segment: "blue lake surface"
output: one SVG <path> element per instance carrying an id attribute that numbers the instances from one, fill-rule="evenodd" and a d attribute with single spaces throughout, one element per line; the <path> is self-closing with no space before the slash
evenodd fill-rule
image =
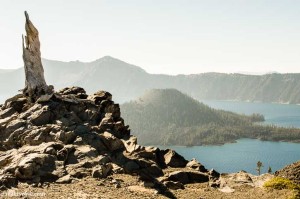
<path id="1" fill-rule="evenodd" d="M 234 143 L 230 143 L 220 146 L 195 146 L 191 147 L 177 146 L 159 146 L 162 148 L 171 148 L 175 150 L 189 160 L 195 158 L 200 162 L 208 169 L 213 168 L 220 172 L 226 173 L 227 172 L 236 172 L 241 170 L 245 170 L 251 173 L 256 174 L 256 165 L 257 161 L 262 161 L 264 166 L 262 169 L 262 173 L 267 172 L 269 166 L 275 171 L 281 169 L 286 165 L 294 162 L 300 160 L 300 144 L 291 143 L 283 142 L 275 142 L 263 141 L 252 139 L 241 139 Z"/>
<path id="2" fill-rule="evenodd" d="M 270 124 L 274 124 L 278 126 L 291 127 L 295 127 L 300 128 L 300 105 L 281 104 L 265 103 L 242 102 L 232 101 L 224 101 L 208 100 L 204 100 L 203 103 L 213 108 L 218 109 L 226 110 L 238 113 L 249 115 L 255 113 L 259 113 L 264 115 L 265 119 L 265 123 Z"/>
<path id="3" fill-rule="evenodd" d="M 220 146 L 196 146 L 192 147 L 170 146 L 164 146 L 161 148 L 173 148 L 187 159 L 195 158 L 208 168 L 213 168 L 221 172 L 236 172 L 241 170 L 245 170 L 256 175 L 256 165 L 257 161 L 263 162 L 264 166 L 261 172 L 267 172 L 268 167 L 271 166 L 272 170 L 275 171 L 282 168 L 287 165 L 300 160 L 300 144 L 284 142 L 275 142 L 263 141 L 252 139 L 240 139 L 235 143 L 231 143 Z M 216 109 L 221 109 L 248 115 L 254 113 L 260 113 L 264 115 L 267 124 L 273 124 L 279 126 L 300 128 L 300 105 L 295 105 L 264 103 L 238 102 L 234 101 L 217 101 L 207 100 L 202 102 Z"/>

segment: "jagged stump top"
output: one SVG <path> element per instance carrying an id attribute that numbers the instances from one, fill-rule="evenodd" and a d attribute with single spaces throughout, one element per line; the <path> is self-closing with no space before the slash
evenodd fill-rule
<path id="1" fill-rule="evenodd" d="M 22 38 L 23 52 L 23 56 L 25 75 L 25 87 L 23 90 L 23 94 L 28 97 L 29 100 L 33 102 L 37 100 L 41 95 L 48 94 L 52 92 L 52 88 L 47 85 L 44 76 L 44 71 L 43 66 L 41 60 L 40 43 L 39 38 L 39 33 L 38 31 L 30 20 L 27 12 L 25 10 L 25 16 L 26 20 L 25 27 L 26 32 L 25 39 L 23 35 Z"/>

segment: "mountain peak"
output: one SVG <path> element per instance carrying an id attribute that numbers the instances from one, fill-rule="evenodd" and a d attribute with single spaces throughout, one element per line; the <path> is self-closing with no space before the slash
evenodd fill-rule
<path id="1" fill-rule="evenodd" d="M 107 55 L 102 57 L 98 59 L 97 58 L 94 62 L 93 60 L 92 63 L 99 62 L 116 62 L 127 63 L 121 60 L 108 55 Z"/>
<path id="2" fill-rule="evenodd" d="M 108 55 L 104 56 L 94 61 L 121 61 L 122 63 L 122 61 L 118 59 Z"/>
<path id="3" fill-rule="evenodd" d="M 92 62 L 89 63 L 96 66 L 103 65 L 109 65 L 110 69 L 129 69 L 134 70 L 139 72 L 148 73 L 145 70 L 138 66 L 134 65 L 131 64 L 116 58 L 107 55 Z"/>

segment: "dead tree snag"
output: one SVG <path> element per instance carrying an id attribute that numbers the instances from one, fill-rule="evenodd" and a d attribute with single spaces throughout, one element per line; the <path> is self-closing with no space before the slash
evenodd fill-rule
<path id="1" fill-rule="evenodd" d="M 25 38 L 22 34 L 23 55 L 25 74 L 25 87 L 23 90 L 23 94 L 28 97 L 30 101 L 34 102 L 42 95 L 51 93 L 52 89 L 46 83 L 44 76 L 44 71 L 43 66 L 41 60 L 40 43 L 39 38 L 39 32 L 35 27 L 30 20 L 27 12 L 25 11 L 26 22 L 25 27 L 26 33 Z"/>

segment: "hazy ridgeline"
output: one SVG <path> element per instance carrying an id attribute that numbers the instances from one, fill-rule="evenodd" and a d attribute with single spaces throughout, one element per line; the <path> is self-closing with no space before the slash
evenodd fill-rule
<path id="1" fill-rule="evenodd" d="M 138 67 L 108 56 L 107 56 L 92 62 L 86 63 L 77 61 L 73 62 L 64 62 L 47 60 L 43 60 L 46 78 L 48 84 L 52 84 L 57 89 L 75 85 L 83 87 L 90 93 L 100 90 L 106 90 L 112 93 L 116 102 L 120 103 L 127 102 L 136 98 L 144 93 L 146 89 L 161 88 L 175 88 L 197 99 L 224 100 L 255 101 L 266 102 L 289 103 L 300 104 L 300 74 L 281 74 L 253 75 L 234 74 L 208 73 L 193 75 L 179 75 L 175 76 L 165 75 L 150 74 Z M 24 68 L 14 70 L 0 70 L 0 93 L 3 95 L 13 95 L 24 86 Z"/>

